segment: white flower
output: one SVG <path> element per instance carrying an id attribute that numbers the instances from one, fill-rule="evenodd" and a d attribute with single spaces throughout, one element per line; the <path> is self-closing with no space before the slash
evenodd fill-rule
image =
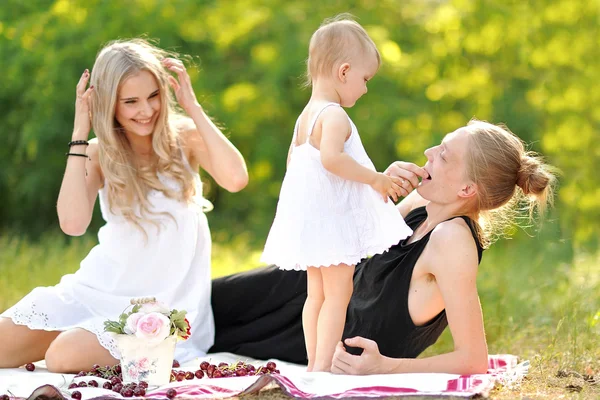
<path id="1" fill-rule="evenodd" d="M 153 302 L 151 303 L 146 303 L 141 306 L 140 311 L 142 313 L 149 313 L 156 312 L 161 313 L 165 315 L 170 315 L 170 311 L 163 303 L 157 302 Z"/>
<path id="2" fill-rule="evenodd" d="M 139 313 L 134 313 L 129 316 L 126 321 L 126 323 L 124 328 L 124 332 L 127 334 L 135 334 L 137 330 L 137 326 L 139 319 L 145 314 L 137 312 Z"/>

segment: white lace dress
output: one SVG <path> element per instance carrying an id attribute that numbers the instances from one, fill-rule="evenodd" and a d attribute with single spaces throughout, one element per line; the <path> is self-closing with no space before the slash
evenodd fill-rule
<path id="1" fill-rule="evenodd" d="M 202 188 L 199 176 L 195 173 L 196 194 L 193 203 L 188 204 L 166 197 L 162 192 L 154 191 L 148 195 L 153 210 L 167 212 L 173 217 L 161 216 L 159 220 L 161 224 L 160 230 L 154 225 L 147 222 L 142 223 L 148 235 L 146 242 L 143 233 L 131 223 L 109 211 L 106 188 L 99 190 L 100 207 L 106 223 L 98 232 L 99 244 L 93 248 L 75 273 L 64 276 L 55 287 L 37 287 L 13 307 L 4 312 L 1 316 L 11 318 L 16 324 L 25 325 L 30 328 L 51 331 L 64 331 L 74 328 L 82 328 L 96 334 L 101 345 L 109 350 L 113 357 L 121 358 L 114 342 L 104 331 L 103 324 L 106 319 L 116 320 L 128 305 L 131 298 L 153 296 L 170 308 L 187 310 L 192 333 L 189 340 L 177 343 L 175 357 L 181 362 L 204 355 L 214 342 L 214 321 L 211 305 L 211 239 L 207 219 L 204 212 L 213 206 L 202 197 Z M 174 189 L 178 189 L 177 183 L 159 176 L 162 182 Z"/>
<path id="2" fill-rule="evenodd" d="M 294 146 L 281 190 L 275 218 L 267 239 L 261 261 L 288 270 L 305 270 L 309 266 L 317 267 L 344 264 L 355 265 L 362 259 L 385 251 L 413 233 L 391 200 L 385 203 L 381 195 L 369 185 L 344 179 L 327 171 L 321 163 L 320 151 L 309 143 L 309 138 L 320 113 L 329 106 L 341 106 L 336 103 L 328 103 L 315 115 L 310 123 L 306 143 Z M 350 120 L 352 131 L 344 146 L 344 151 L 360 164 L 370 169 L 376 170 L 364 148 L 354 123 Z M 292 142 L 296 141 L 298 125 L 297 120 Z"/>

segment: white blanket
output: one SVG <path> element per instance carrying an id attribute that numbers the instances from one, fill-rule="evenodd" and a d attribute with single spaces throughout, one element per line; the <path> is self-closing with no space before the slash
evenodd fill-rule
<path id="1" fill-rule="evenodd" d="M 464 376 L 449 374 L 437 374 L 428 373 L 358 376 L 338 375 L 320 372 L 316 373 L 307 373 L 304 366 L 274 360 L 281 374 L 274 375 L 216 378 L 212 379 L 206 378 L 173 383 L 147 391 L 146 398 L 159 398 L 164 399 L 169 388 L 176 388 L 179 397 L 210 398 L 222 398 L 231 397 L 239 394 L 256 392 L 269 385 L 278 385 L 288 395 L 298 398 L 310 398 L 326 396 L 334 398 L 355 397 L 382 397 L 408 395 L 464 396 L 485 395 L 498 383 L 505 384 L 520 380 L 527 372 L 528 362 L 517 365 L 517 357 L 510 355 L 490 355 L 488 374 Z M 50 385 L 39 390 L 54 394 L 54 390 L 59 391 L 66 399 L 70 399 L 70 392 L 67 388 L 71 382 L 90 381 L 91 377 L 74 378 L 74 375 L 49 373 L 44 366 L 44 362 L 36 363 L 36 370 L 32 373 L 23 368 L 13 369 L 0 369 L 0 395 L 5 393 L 18 398 L 27 398 L 37 389 L 45 385 Z M 228 353 L 219 353 L 189 362 L 177 369 L 187 371 L 197 370 L 201 361 L 210 359 L 211 363 L 243 361 L 262 366 L 266 361 L 259 361 Z M 122 397 L 111 391 L 100 388 L 87 387 L 78 389 L 85 400 L 101 396 Z M 93 378 L 100 382 L 100 378 Z"/>

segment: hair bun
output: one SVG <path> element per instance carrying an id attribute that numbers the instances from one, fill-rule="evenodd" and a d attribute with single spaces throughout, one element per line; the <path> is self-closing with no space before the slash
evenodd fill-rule
<path id="1" fill-rule="evenodd" d="M 550 172 L 546 170 L 545 165 L 539 158 L 531 155 L 523 155 L 521 159 L 521 165 L 517 175 L 516 185 L 520 187 L 525 195 L 539 195 L 543 194 L 547 187 L 548 187 L 553 176 Z"/>

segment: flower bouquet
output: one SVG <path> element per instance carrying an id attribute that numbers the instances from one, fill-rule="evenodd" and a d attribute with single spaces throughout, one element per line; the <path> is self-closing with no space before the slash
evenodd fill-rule
<path id="1" fill-rule="evenodd" d="M 105 331 L 110 333 L 115 340 L 121 355 L 120 363 L 124 382 L 136 382 L 145 381 L 149 384 L 160 386 L 169 383 L 176 342 L 180 340 L 186 340 L 190 335 L 191 331 L 189 322 L 185 317 L 187 311 L 170 310 L 154 298 L 131 299 L 131 304 L 119 317 L 117 321 L 107 320 L 104 324 Z"/>

